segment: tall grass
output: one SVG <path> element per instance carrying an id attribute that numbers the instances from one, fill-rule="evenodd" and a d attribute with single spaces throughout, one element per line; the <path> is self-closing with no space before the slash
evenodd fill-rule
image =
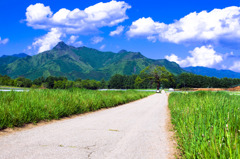
<path id="1" fill-rule="evenodd" d="M 103 108 L 111 107 L 122 104 L 142 98 L 152 94 L 151 92 L 124 91 L 99 91 L 85 90 L 73 89 L 71 90 L 31 90 L 28 92 L 0 92 L 0 129 L 17 126 L 22 126 L 26 123 L 36 123 L 42 120 L 58 119 L 62 117 L 66 117 L 74 114 L 78 114 L 96 110 Z"/>
<path id="2" fill-rule="evenodd" d="M 179 147 L 182 153 L 182 158 L 218 158 L 227 159 L 225 158 L 235 159 L 240 158 L 240 96 L 232 96 L 225 92 L 196 92 L 187 94 L 179 93 L 171 93 L 169 100 L 169 107 L 171 111 L 172 122 L 177 133 Z"/>

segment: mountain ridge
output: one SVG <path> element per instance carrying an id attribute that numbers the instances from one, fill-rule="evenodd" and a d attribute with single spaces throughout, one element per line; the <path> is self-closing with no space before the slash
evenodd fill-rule
<path id="1" fill-rule="evenodd" d="M 30 56 L 24 53 L 20 53 L 18 54 L 8 55 L 4 55 L 0 57 L 0 70 L 4 69 L 5 66 L 21 58 L 24 58 Z"/>
<path id="2" fill-rule="evenodd" d="M 103 78 L 107 80 L 115 74 L 121 74 L 126 75 L 139 74 L 141 70 L 150 65 L 157 65 L 164 66 L 171 72 L 176 75 L 185 72 L 179 65 L 174 62 L 171 62 L 165 59 L 153 60 L 155 59 L 150 59 L 144 56 L 139 52 L 134 52 L 123 50 L 119 51 L 119 53 L 110 52 L 104 52 L 94 49 L 86 47 L 75 47 L 67 45 L 63 42 L 59 42 L 52 50 L 46 51 L 39 54 L 18 59 L 6 65 L 0 70 L 0 74 L 7 75 L 13 78 L 17 78 L 19 76 L 23 76 L 32 80 L 42 76 L 46 77 L 51 75 L 54 76 L 66 76 L 69 80 L 74 80 L 78 78 L 87 79 L 93 79 L 100 80 Z"/>
<path id="3" fill-rule="evenodd" d="M 17 53 L 19 54 L 7 55 L 2 55 L 0 58 L 9 57 L 9 56 L 22 58 L 30 55 L 26 54 L 27 53 Z"/>
<path id="4" fill-rule="evenodd" d="M 211 77 L 224 78 L 240 78 L 240 73 L 229 70 L 219 70 L 212 68 L 198 66 L 196 67 L 188 67 L 182 68 L 185 70 L 191 73 L 193 73 L 199 75 L 207 76 Z"/>

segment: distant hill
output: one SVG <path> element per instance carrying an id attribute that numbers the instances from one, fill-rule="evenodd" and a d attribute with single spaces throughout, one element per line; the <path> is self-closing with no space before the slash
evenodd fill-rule
<path id="1" fill-rule="evenodd" d="M 19 53 L 21 54 L 6 55 L 1 56 L 0 59 L 0 68 L 4 66 L 17 60 L 21 58 L 23 58 L 28 56 L 30 56 L 24 53 Z"/>
<path id="2" fill-rule="evenodd" d="M 107 80 L 114 74 L 121 74 L 126 75 L 139 74 L 141 70 L 150 65 L 157 65 L 164 66 L 171 72 L 176 75 L 180 74 L 185 71 L 177 64 L 164 59 L 160 60 L 155 60 L 144 57 L 141 53 L 137 52 L 130 52 L 122 49 L 119 53 L 107 52 L 102 52 L 95 49 L 85 47 L 81 47 L 75 48 L 75 47 L 66 45 L 64 42 L 59 42 L 53 49 L 33 56 L 27 56 L 23 58 L 18 59 L 12 62 L 7 64 L 4 68 L 0 69 L 0 74 L 6 74 L 13 78 L 15 78 L 19 76 L 23 76 L 27 78 L 34 79 L 42 76 L 46 77 L 51 75 L 54 76 L 64 76 L 69 79 L 74 80 L 78 78 L 87 79 L 93 79 L 100 80 L 103 78 Z"/>
<path id="3" fill-rule="evenodd" d="M 240 73 L 235 72 L 228 70 L 219 70 L 211 68 L 203 67 L 185 67 L 187 68 L 182 68 L 185 70 L 192 73 L 199 75 L 207 76 L 211 77 L 224 78 L 224 77 L 231 78 L 240 78 Z"/>
<path id="4" fill-rule="evenodd" d="M 20 53 L 18 54 L 8 55 L 4 55 L 1 57 L 0 58 L 7 57 L 17 57 L 21 58 L 29 56 L 30 55 L 28 55 L 24 53 Z"/>

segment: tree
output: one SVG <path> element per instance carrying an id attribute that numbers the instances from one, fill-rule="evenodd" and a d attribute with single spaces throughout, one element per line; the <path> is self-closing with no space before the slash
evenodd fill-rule
<path id="1" fill-rule="evenodd" d="M 87 79 L 88 80 L 82 80 L 81 84 L 82 82 L 82 88 L 95 90 L 99 88 L 100 86 L 100 82 L 95 80 L 91 80 Z"/>
<path id="2" fill-rule="evenodd" d="M 172 74 L 169 76 L 169 77 L 168 81 L 163 81 L 162 84 L 164 88 L 176 88 L 176 85 L 177 77 Z"/>
<path id="3" fill-rule="evenodd" d="M 81 81 L 77 81 L 75 82 L 74 83 L 74 87 L 81 88 L 82 88 L 82 82 Z"/>
<path id="4" fill-rule="evenodd" d="M 124 76 L 119 74 L 115 74 L 117 75 L 112 76 L 109 82 L 109 88 L 122 89 L 124 88 Z"/>
<path id="5" fill-rule="evenodd" d="M 5 75 L 4 76 L 0 75 L 0 85 L 6 85 L 7 86 L 8 85 L 13 86 L 14 84 L 14 80 L 12 80 L 9 76 Z"/>
<path id="6" fill-rule="evenodd" d="M 136 80 L 135 78 L 135 85 L 134 83 L 135 88 L 140 89 L 138 88 L 142 88 L 141 85 L 142 87 L 141 83 L 142 85 L 143 80 L 140 76 L 137 76 Z"/>
<path id="7" fill-rule="evenodd" d="M 125 80 L 124 87 L 127 89 L 134 89 L 135 87 L 134 88 L 135 80 L 137 77 L 137 75 L 131 75 L 129 76 L 125 76 Z"/>
<path id="8" fill-rule="evenodd" d="M 31 87 L 32 85 L 32 81 L 29 79 L 27 79 L 23 77 L 19 77 L 14 80 L 14 85 L 18 87 Z"/>
<path id="9" fill-rule="evenodd" d="M 73 87 L 74 86 L 74 82 L 72 81 L 66 81 L 65 85 L 65 89 L 68 89 Z"/>
<path id="10" fill-rule="evenodd" d="M 47 88 L 51 88 L 50 89 L 54 88 L 54 82 L 56 79 L 56 77 L 50 76 L 48 77 L 47 77 L 45 81 L 47 84 Z"/>
<path id="11" fill-rule="evenodd" d="M 157 86 L 157 90 L 159 90 L 162 83 L 164 82 L 168 82 L 170 78 L 171 77 L 172 77 L 171 73 L 164 67 L 158 66 L 149 66 L 147 67 L 143 70 L 140 72 L 140 76 L 143 75 L 145 75 L 142 77 L 146 77 L 143 80 L 149 79 L 150 80 L 152 84 L 156 84 Z"/>
<path id="12" fill-rule="evenodd" d="M 47 84 L 47 88 L 53 89 L 54 87 L 54 84 L 57 84 L 57 86 L 55 86 L 55 88 L 65 89 L 62 87 L 65 87 L 65 84 L 67 80 L 67 78 L 62 76 L 58 77 L 52 76 L 48 76 L 50 77 L 47 77 L 45 81 Z M 56 81 L 60 81 L 58 82 L 56 83 Z M 60 82 L 61 81 L 63 82 Z"/>
<path id="13" fill-rule="evenodd" d="M 102 89 L 106 88 L 107 84 L 105 80 L 103 78 L 100 82 L 100 88 Z"/>
<path id="14" fill-rule="evenodd" d="M 33 81 L 33 84 L 40 86 L 41 86 L 41 84 L 45 82 L 45 78 L 44 77 L 40 77 L 38 78 Z"/>

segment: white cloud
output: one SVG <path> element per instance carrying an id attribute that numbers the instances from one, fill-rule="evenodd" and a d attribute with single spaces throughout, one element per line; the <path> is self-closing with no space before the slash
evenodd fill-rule
<path id="1" fill-rule="evenodd" d="M 108 35 L 112 36 L 119 35 L 123 32 L 124 28 L 124 26 L 118 26 L 116 30 L 109 33 L 111 34 Z"/>
<path id="2" fill-rule="evenodd" d="M 217 64 L 223 61 L 223 55 L 217 54 L 213 47 L 211 45 L 207 46 L 197 47 L 193 50 L 188 52 L 192 55 L 187 57 L 186 59 L 181 59 L 177 56 L 174 54 L 173 54 L 169 56 L 165 56 L 166 59 L 170 61 L 173 61 L 177 63 L 182 67 L 195 66 L 212 67 Z"/>
<path id="3" fill-rule="evenodd" d="M 41 37 L 36 39 L 34 43 L 33 41 L 33 44 L 32 44 L 34 48 L 38 47 L 38 53 L 39 53 L 49 50 L 53 47 L 59 42 L 61 41 L 60 38 L 64 36 L 66 36 L 60 31 L 58 31 L 60 30 L 56 28 L 52 28 L 50 32 L 49 32 L 45 35 Z"/>
<path id="4" fill-rule="evenodd" d="M 35 29 L 44 29 L 49 31 L 47 34 L 37 39 L 33 44 L 34 48 L 39 47 L 38 52 L 44 51 L 50 49 L 58 42 L 63 35 L 83 34 L 87 34 L 94 33 L 98 32 L 99 28 L 108 26 L 109 27 L 117 25 L 127 19 L 126 10 L 132 7 L 123 1 L 117 1 L 113 0 L 106 3 L 101 2 L 87 8 L 83 10 L 77 8 L 71 11 L 65 8 L 61 9 L 54 14 L 49 6 L 45 6 L 41 3 L 37 3 L 34 5 L 30 5 L 26 10 L 26 19 L 27 25 L 32 27 Z M 78 46 L 82 45 L 82 41 L 78 41 L 72 45 Z M 104 39 L 95 39 L 95 43 L 99 43 Z M 49 36 L 53 34 L 53 38 Z M 50 41 L 43 41 L 48 40 Z"/>
<path id="5" fill-rule="evenodd" d="M 231 67 L 229 69 L 236 72 L 240 72 L 240 61 L 235 61 Z"/>
<path id="6" fill-rule="evenodd" d="M 74 43 L 73 46 L 78 47 L 82 46 L 83 44 L 83 42 L 82 41 L 78 41 Z"/>
<path id="7" fill-rule="evenodd" d="M 100 28 L 106 26 L 113 26 L 118 24 L 129 18 L 126 14 L 126 10 L 132 7 L 123 1 L 117 1 L 113 0 L 106 3 L 101 2 L 87 8 L 85 10 L 81 10 L 77 8 L 71 11 L 67 9 L 63 8 L 54 14 L 52 12 L 49 6 L 45 6 L 41 2 L 34 5 L 30 5 L 27 9 L 26 13 L 26 17 L 27 25 L 32 27 L 36 29 L 44 29 L 59 28 L 66 33 L 70 34 L 74 33 L 83 34 L 98 30 Z"/>
<path id="8" fill-rule="evenodd" d="M 181 61 L 179 57 L 177 55 L 173 54 L 169 55 L 171 56 L 166 55 L 165 58 L 170 61 L 178 63 L 180 65 L 181 65 Z M 184 61 L 183 59 L 182 61 Z"/>
<path id="9" fill-rule="evenodd" d="M 52 13 L 50 7 L 48 6 L 45 7 L 44 5 L 40 3 L 36 3 L 35 5 L 30 5 L 26 10 L 26 14 L 27 20 L 26 18 L 27 24 L 27 25 L 32 27 L 35 28 L 41 29 L 46 28 L 48 28 L 47 23 L 48 23 L 50 18 L 52 15 Z"/>
<path id="10" fill-rule="evenodd" d="M 155 43 L 157 40 L 158 39 L 154 36 L 148 36 L 147 39 L 152 42 Z"/>
<path id="11" fill-rule="evenodd" d="M 0 44 L 6 44 L 10 41 L 9 40 L 8 38 L 3 39 L 2 40 L 0 36 Z"/>
<path id="12" fill-rule="evenodd" d="M 67 43 L 73 46 L 78 47 L 82 46 L 83 44 L 83 42 L 82 41 L 78 41 L 76 40 L 80 37 L 78 36 L 73 35 L 71 36 L 70 37 Z"/>
<path id="13" fill-rule="evenodd" d="M 80 37 L 78 36 L 73 35 L 69 38 L 68 43 L 71 44 L 72 44 L 76 42 L 76 40 Z"/>
<path id="14" fill-rule="evenodd" d="M 127 34 L 130 38 L 133 37 L 149 37 L 156 36 L 167 26 L 163 23 L 155 22 L 150 17 L 146 18 L 142 17 L 144 18 L 141 18 L 136 21 L 134 21 L 130 27 L 130 29 L 127 33 Z"/>
<path id="15" fill-rule="evenodd" d="M 118 2 L 114 0 L 111 1 L 106 3 L 101 2 L 93 6 L 91 6 L 85 9 L 85 13 L 87 13 L 88 17 L 87 16 L 86 21 L 93 22 L 98 22 L 96 23 L 102 22 L 98 25 L 103 26 L 112 26 L 116 25 L 121 22 L 129 18 L 128 17 L 126 14 L 126 10 L 131 8 L 132 7 L 123 1 L 120 1 Z"/>
<path id="16" fill-rule="evenodd" d="M 141 18 L 133 22 L 127 34 L 129 38 L 136 37 L 143 37 L 148 39 L 152 41 L 154 38 L 160 41 L 166 41 L 174 43 L 180 43 L 196 41 L 199 42 L 205 42 L 210 41 L 215 43 L 219 43 L 219 41 L 223 41 L 225 40 L 235 42 L 235 39 L 240 39 L 240 7 L 231 6 L 233 7 L 229 7 L 222 9 L 215 9 L 210 12 L 204 11 L 198 13 L 194 12 L 187 15 L 179 20 L 177 20 L 173 23 L 169 24 L 162 23 L 153 21 L 152 18 Z"/>
<path id="17" fill-rule="evenodd" d="M 105 39 L 103 37 L 97 36 L 95 38 L 94 36 L 91 40 L 93 45 L 94 44 L 97 44 L 103 41 Z"/>
<path id="18" fill-rule="evenodd" d="M 83 44 L 83 42 L 82 41 L 78 41 L 76 40 L 80 37 L 78 36 L 72 35 L 69 39 L 67 43 L 76 47 L 82 46 Z"/>
<path id="19" fill-rule="evenodd" d="M 100 49 L 101 50 L 102 50 L 107 46 L 105 44 L 101 46 Z"/>

